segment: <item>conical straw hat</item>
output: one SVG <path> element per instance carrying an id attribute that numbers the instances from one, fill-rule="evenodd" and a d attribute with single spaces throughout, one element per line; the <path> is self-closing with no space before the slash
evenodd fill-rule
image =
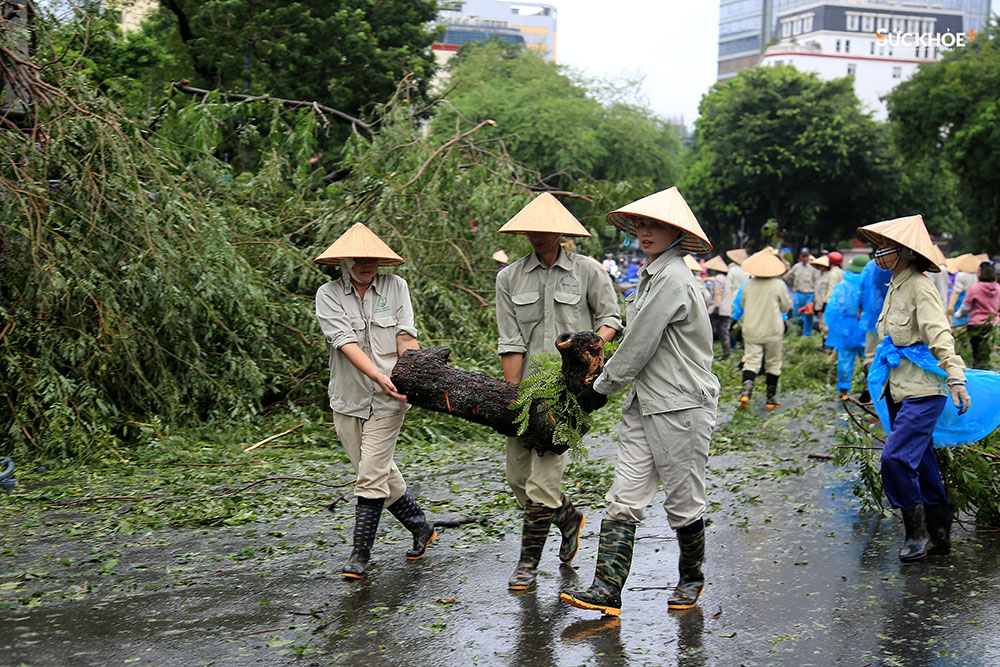
<path id="1" fill-rule="evenodd" d="M 655 221 L 672 225 L 687 233 L 679 243 L 680 248 L 692 253 L 702 253 L 712 250 L 712 245 L 689 207 L 675 186 L 638 200 L 607 214 L 607 220 L 618 229 L 635 232 L 634 223 L 630 221 L 630 216 L 646 217 Z"/>
<path id="2" fill-rule="evenodd" d="M 492 257 L 495 261 L 506 264 L 509 263 L 509 259 L 506 253 L 502 249 L 493 253 Z"/>
<path id="3" fill-rule="evenodd" d="M 968 256 L 968 253 L 952 258 L 946 258 L 945 263 L 947 271 L 952 274 L 956 273 L 958 264 L 966 257 Z"/>
<path id="4" fill-rule="evenodd" d="M 824 255 L 818 258 L 810 260 L 810 264 L 814 266 L 818 266 L 822 267 L 829 268 L 830 264 L 829 257 Z"/>
<path id="5" fill-rule="evenodd" d="M 732 261 L 741 265 L 743 261 L 745 261 L 749 255 L 746 249 L 742 248 L 728 250 L 724 254 Z"/>
<path id="6" fill-rule="evenodd" d="M 955 266 L 957 271 L 972 273 L 974 274 L 978 272 L 979 266 L 982 262 L 988 260 L 988 255 L 979 255 L 965 254 L 956 259 Z"/>
<path id="7" fill-rule="evenodd" d="M 787 269 L 785 263 L 774 252 L 769 249 L 764 249 L 747 258 L 742 264 L 743 269 L 749 274 L 758 278 L 770 278 L 784 275 Z"/>
<path id="8" fill-rule="evenodd" d="M 515 233 L 536 232 L 555 233 L 567 236 L 591 237 L 591 235 L 563 205 L 551 193 L 542 193 L 523 208 L 518 213 L 499 229 L 497 233 Z"/>
<path id="9" fill-rule="evenodd" d="M 935 261 L 938 266 L 946 264 L 946 258 L 941 250 L 939 246 L 935 245 L 933 248 L 935 252 Z"/>
<path id="10" fill-rule="evenodd" d="M 393 266 L 402 264 L 406 261 L 398 255 L 373 232 L 362 223 L 356 223 L 342 235 L 318 257 L 312 261 L 316 263 L 327 265 L 338 265 L 341 259 L 371 258 L 378 259 L 379 266 Z"/>
<path id="11" fill-rule="evenodd" d="M 700 274 L 702 271 L 701 265 L 699 263 L 691 254 L 686 254 L 683 256 L 683 260 L 686 266 L 692 271 Z"/>
<path id="12" fill-rule="evenodd" d="M 900 244 L 926 259 L 931 266 L 928 270 L 932 272 L 941 272 L 935 260 L 936 256 L 933 250 L 933 245 L 920 214 L 872 224 L 858 228 L 857 233 L 864 240 L 876 246 L 880 245 L 887 240 Z"/>
<path id="13" fill-rule="evenodd" d="M 723 259 L 721 255 L 716 255 L 706 262 L 704 268 L 709 269 L 724 273 L 728 273 L 728 267 Z"/>

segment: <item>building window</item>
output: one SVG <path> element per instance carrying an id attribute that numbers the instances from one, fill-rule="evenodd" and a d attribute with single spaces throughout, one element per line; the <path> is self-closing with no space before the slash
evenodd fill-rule
<path id="1" fill-rule="evenodd" d="M 923 22 L 923 32 L 928 33 L 933 33 L 934 29 L 935 22 L 931 20 L 927 20 Z"/>
<path id="2" fill-rule="evenodd" d="M 859 28 L 859 16 L 855 14 L 847 14 L 847 31 L 857 31 Z"/>
<path id="3" fill-rule="evenodd" d="M 797 35 L 801 34 L 802 30 L 802 19 L 798 19 L 794 21 L 792 31 L 793 35 Z"/>
<path id="4" fill-rule="evenodd" d="M 845 40 L 845 50 L 844 48 L 845 53 L 850 53 L 850 40 Z"/>
<path id="5" fill-rule="evenodd" d="M 835 51 L 839 53 L 841 50 L 841 40 L 837 39 L 835 43 Z"/>
<path id="6" fill-rule="evenodd" d="M 808 16 L 803 19 L 803 23 L 802 28 L 804 33 L 812 32 L 813 22 L 813 16 Z"/>
<path id="7" fill-rule="evenodd" d="M 847 73 L 849 76 L 853 76 L 855 74 L 856 70 L 856 64 L 852 63 L 850 63 L 847 67 Z"/>
<path id="8" fill-rule="evenodd" d="M 872 32 L 874 29 L 874 17 L 870 15 L 864 15 L 862 22 L 862 32 Z"/>
<path id="9" fill-rule="evenodd" d="M 870 43 L 870 54 L 873 55 L 875 54 L 875 43 L 874 41 Z"/>
<path id="10" fill-rule="evenodd" d="M 901 77 L 901 67 L 899 66 L 894 66 L 892 72 L 892 78 L 895 79 L 900 79 Z"/>
<path id="11" fill-rule="evenodd" d="M 904 20 L 900 18 L 895 18 L 895 16 L 892 20 L 892 32 L 902 32 L 904 25 Z"/>
<path id="12" fill-rule="evenodd" d="M 920 21 L 915 19 L 907 19 L 907 32 L 914 33 L 918 33 L 920 29 Z"/>
<path id="13" fill-rule="evenodd" d="M 926 59 L 930 57 L 930 47 L 926 46 L 924 48 L 924 58 Z"/>
<path id="14" fill-rule="evenodd" d="M 878 55 L 884 57 L 885 55 L 885 46 L 879 46 Z"/>
<path id="15" fill-rule="evenodd" d="M 791 24 L 788 22 L 784 22 L 782 25 L 782 29 L 781 31 L 782 37 L 787 38 L 791 33 Z"/>
<path id="16" fill-rule="evenodd" d="M 886 16 L 879 16 L 877 20 L 878 30 L 883 33 L 888 31 L 889 27 L 889 18 Z"/>

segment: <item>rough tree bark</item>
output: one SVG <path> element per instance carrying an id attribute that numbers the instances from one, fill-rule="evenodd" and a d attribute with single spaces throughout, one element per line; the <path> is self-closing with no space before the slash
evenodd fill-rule
<path id="1" fill-rule="evenodd" d="M 518 386 L 487 375 L 448 367 L 449 348 L 430 348 L 421 350 L 408 350 L 397 362 L 390 378 L 399 391 L 407 396 L 409 403 L 432 411 L 451 414 L 475 423 L 484 424 L 505 435 L 517 436 L 518 425 L 514 422 L 519 410 L 512 406 L 518 395 Z M 603 366 L 603 340 L 592 332 L 579 332 L 574 334 L 564 333 L 556 340 L 556 346 L 562 357 L 562 373 L 568 389 L 576 394 L 596 379 Z M 567 447 L 553 445 L 555 421 L 544 406 L 534 405 L 527 430 L 523 437 L 525 446 L 542 454 L 549 451 L 561 454 Z"/>

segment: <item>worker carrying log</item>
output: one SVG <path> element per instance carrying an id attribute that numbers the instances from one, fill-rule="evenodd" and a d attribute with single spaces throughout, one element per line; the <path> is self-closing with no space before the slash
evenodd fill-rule
<path id="1" fill-rule="evenodd" d="M 405 261 L 363 224 L 355 224 L 313 262 L 341 266 L 342 277 L 325 283 L 316 292 L 316 312 L 329 352 L 330 378 L 328 392 L 337 434 L 357 475 L 355 490 L 357 501 L 352 553 L 342 571 L 344 578 L 359 579 L 365 577 L 383 506 L 413 534 L 413 548 L 405 553 L 408 561 L 420 560 L 437 533 L 406 488 L 405 480 L 393 459 L 396 441 L 408 407 L 406 395 L 399 393 L 389 377 L 398 357 L 408 350 L 419 350 L 412 306 L 406 281 L 398 275 L 379 274 L 378 267 L 401 265 Z"/>
<path id="2" fill-rule="evenodd" d="M 574 606 L 618 617 L 621 609 L 621 593 L 631 566 L 636 527 L 662 482 L 668 523 L 677 532 L 679 580 L 667 602 L 671 611 L 694 608 L 704 585 L 705 526 L 703 517 L 707 504 L 705 474 L 711 434 L 715 426 L 720 383 L 712 371 L 712 331 L 707 309 L 694 276 L 681 258 L 684 252 L 703 253 L 713 249 L 700 225 L 677 189 L 669 188 L 607 214 L 609 223 L 637 237 L 649 260 L 640 271 L 637 290 L 626 299 L 628 329 L 620 345 L 596 381 L 577 395 L 581 407 L 589 412 L 604 405 L 609 394 L 631 384 L 622 412 L 614 481 L 605 498 L 610 504 L 602 524 L 594 579 L 590 588 L 563 590 L 560 599 Z"/>
<path id="3" fill-rule="evenodd" d="M 496 308 L 498 331 L 498 347 L 505 381 L 517 385 L 533 371 L 530 356 L 557 352 L 556 341 L 565 332 L 594 331 L 606 342 L 611 340 L 622 327 L 617 299 L 611 280 L 599 263 L 560 247 L 560 236 L 590 237 L 589 233 L 552 194 L 542 193 L 499 229 L 499 233 L 518 233 L 526 235 L 534 250 L 501 270 L 496 278 Z M 538 565 L 550 527 L 554 523 L 562 534 L 559 558 L 567 564 L 575 557 L 585 517 L 562 491 L 562 478 L 569 456 L 567 452 L 535 454 L 519 437 L 508 436 L 506 442 L 506 477 L 518 503 L 524 510 L 521 554 L 515 571 L 509 582 L 509 590 L 521 591 L 533 588 L 536 583 Z"/>

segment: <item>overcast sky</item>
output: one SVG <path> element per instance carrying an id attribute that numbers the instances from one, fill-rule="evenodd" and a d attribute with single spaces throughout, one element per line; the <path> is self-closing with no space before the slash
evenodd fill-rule
<path id="1" fill-rule="evenodd" d="M 547 0 L 558 8 L 556 56 L 559 63 L 580 69 L 594 76 L 644 75 L 644 92 L 652 109 L 673 120 L 683 119 L 687 127 L 692 127 L 700 99 L 716 80 L 719 0 Z M 1000 12 L 1000 0 L 992 0 L 993 13 Z"/>

